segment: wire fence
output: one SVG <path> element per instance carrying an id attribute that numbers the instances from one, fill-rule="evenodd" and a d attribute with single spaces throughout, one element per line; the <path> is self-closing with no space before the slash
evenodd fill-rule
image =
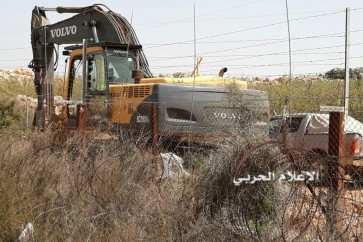
<path id="1" fill-rule="evenodd" d="M 237 29 L 200 37 L 196 39 L 198 47 L 197 55 L 203 57 L 201 73 L 206 74 L 217 74 L 221 67 L 218 63 L 230 67 L 226 75 L 233 77 L 242 77 L 267 76 L 272 77 L 286 75 L 288 65 L 286 61 L 289 54 L 286 50 L 286 44 L 289 40 L 284 32 L 277 32 L 275 28 L 286 25 L 286 20 L 262 24 L 258 26 L 248 27 L 241 27 Z M 343 29 L 319 29 L 320 22 L 335 21 L 341 17 L 341 22 L 345 21 L 343 9 L 329 11 L 305 13 L 306 16 L 293 17 L 290 21 L 292 25 L 291 36 L 293 74 L 298 75 L 310 73 L 303 70 L 307 68 L 314 69 L 313 73 L 326 71 L 330 68 L 339 66 L 343 67 L 344 59 L 344 40 L 345 34 Z M 178 72 L 189 74 L 193 69 L 193 61 L 194 57 L 192 49 L 195 40 L 182 40 L 176 42 L 156 43 L 144 43 L 145 51 L 155 76 L 162 75 L 168 75 Z M 351 14 L 352 18 L 350 34 L 351 41 L 350 45 L 352 53 L 351 62 L 352 66 L 359 66 L 361 44 L 359 34 L 363 31 L 360 22 L 356 20 L 363 8 L 351 8 Z M 31 47 L 17 47 L 11 48 L 2 48 L 0 52 L 8 53 L 13 52 L 15 57 L 19 51 L 29 50 L 29 58 L 20 57 L 14 58 L 1 58 L 0 63 L 3 68 L 13 69 L 19 66 L 13 64 L 14 62 L 21 63 L 20 66 L 25 66 L 31 58 Z M 299 26 L 314 24 L 319 31 L 307 31 L 304 36 L 297 35 Z M 57 74 L 63 75 L 64 58 L 60 57 Z M 267 31 L 274 34 L 268 38 L 263 34 Z M 169 22 L 164 25 L 176 26 L 177 22 Z M 185 51 L 180 52 L 180 45 L 186 46 Z M 167 53 L 161 56 L 160 52 L 161 48 Z M 246 38 L 246 34 L 256 37 Z M 169 46 L 174 50 L 168 50 Z M 301 48 L 304 44 L 306 48 Z"/>
<path id="2" fill-rule="evenodd" d="M 158 154 L 166 151 L 184 155 L 189 152 L 199 155 L 203 152 L 208 152 L 209 162 L 207 175 L 199 177 L 196 196 L 205 196 L 199 205 L 210 222 L 246 239 L 259 239 L 267 241 L 282 239 L 289 241 L 324 240 L 355 240 L 362 237 L 363 229 L 363 192 L 362 188 L 363 176 L 363 125 L 361 116 L 354 117 L 341 115 L 342 120 L 331 126 L 331 114 L 336 115 L 336 110 L 327 108 L 322 111 L 320 106 L 324 106 L 335 99 L 313 99 L 315 106 L 308 109 L 302 108 L 296 100 L 292 99 L 290 113 L 285 99 L 270 101 L 270 107 L 264 98 L 245 97 L 231 102 L 212 103 L 208 102 L 183 103 L 171 102 L 164 103 L 154 102 L 113 102 L 90 101 L 85 110 L 70 104 L 63 105 L 58 111 L 60 117 L 65 114 L 65 125 L 57 126 L 62 118 L 53 121 L 54 136 L 50 141 L 58 147 L 64 147 L 71 136 L 78 135 L 84 121 L 86 124 L 84 137 L 76 138 L 75 156 L 81 155 L 86 160 L 99 153 L 105 148 L 93 140 L 103 140 L 104 144 L 116 142 L 155 146 Z M 195 163 L 189 163 L 186 168 L 191 173 Z M 86 112 L 83 121 L 80 112 Z M 270 109 L 276 112 L 270 115 Z"/>
<path id="3" fill-rule="evenodd" d="M 326 240 L 332 239 L 357 241 L 363 234 L 363 135 L 362 96 L 350 97 L 350 108 L 346 116 L 343 109 L 331 106 L 341 105 L 343 101 L 335 96 L 327 97 L 293 97 L 289 99 L 285 97 L 267 96 L 265 92 L 248 89 L 237 95 L 226 92 L 213 102 L 203 101 L 203 96 L 197 96 L 195 102 L 189 101 L 178 102 L 171 99 L 163 102 L 153 102 L 146 99 L 137 101 L 105 100 L 89 98 L 87 105 L 82 106 L 76 103 L 63 103 L 58 99 L 57 115 L 51 120 L 53 133 L 52 144 L 62 148 L 72 136 L 77 135 L 76 156 L 83 156 L 87 160 L 91 154 L 103 153 L 104 146 L 97 146 L 93 140 L 103 140 L 103 143 L 116 142 L 126 142 L 138 145 L 150 145 L 157 160 L 162 158 L 158 155 L 164 152 L 173 152 L 185 158 L 187 154 L 193 154 L 199 157 L 204 153 L 208 154 L 208 175 L 199 177 L 196 194 L 205 194 L 199 208 L 210 222 L 246 239 L 258 239 L 270 241 L 281 238 L 287 241 Z M 23 105 L 22 110 L 27 109 L 26 124 L 31 126 L 34 109 Z M 189 161 L 185 169 L 190 173 L 197 165 Z M 155 161 L 159 170 L 168 169 L 160 161 Z"/>

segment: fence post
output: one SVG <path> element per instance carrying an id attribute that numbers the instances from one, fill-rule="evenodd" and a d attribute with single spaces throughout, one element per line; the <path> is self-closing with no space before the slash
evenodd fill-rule
<path id="1" fill-rule="evenodd" d="M 80 138 L 80 148 L 79 150 L 81 159 L 83 160 L 84 156 L 85 146 L 85 132 L 87 124 L 87 116 L 86 110 L 87 106 L 84 104 L 80 104 L 77 106 L 78 122 L 78 126 Z"/>
<path id="2" fill-rule="evenodd" d="M 156 102 L 152 103 L 152 147 L 153 161 L 155 168 L 155 172 L 156 170 L 157 174 L 161 174 L 161 170 L 160 163 L 158 157 L 159 157 L 158 146 L 158 106 Z"/>
<path id="3" fill-rule="evenodd" d="M 343 233 L 344 229 L 344 224 L 342 218 L 343 218 L 342 214 L 344 209 L 344 196 L 345 190 L 344 186 L 345 166 L 345 145 L 344 122 L 344 112 L 330 112 L 329 119 L 329 144 L 328 151 L 333 160 L 328 161 L 334 161 L 327 164 L 328 174 L 329 193 L 331 198 L 329 206 L 331 212 L 327 214 L 327 220 L 330 234 L 336 234 L 333 232 Z"/>

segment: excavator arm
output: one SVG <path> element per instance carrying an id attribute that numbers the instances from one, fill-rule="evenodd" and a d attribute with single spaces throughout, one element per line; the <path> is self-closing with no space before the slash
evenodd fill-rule
<path id="1" fill-rule="evenodd" d="M 38 99 L 38 105 L 33 123 L 36 126 L 44 126 L 48 117 L 54 112 L 53 93 L 53 84 L 55 60 L 58 56 L 54 56 L 55 51 L 54 46 L 65 44 L 81 44 L 85 38 L 90 43 L 96 44 L 101 42 L 105 42 L 123 45 L 127 45 L 130 49 L 134 46 L 140 46 L 139 41 L 130 23 L 122 16 L 110 10 L 103 5 L 98 4 L 92 6 L 76 8 L 72 7 L 45 8 L 36 6 L 32 11 L 31 28 L 31 41 L 33 53 L 33 58 L 28 67 L 34 70 L 35 77 L 34 81 L 36 92 Z M 62 21 L 52 24 L 50 24 L 46 15 L 46 11 L 55 11 L 59 13 L 74 13 L 75 15 Z M 138 64 L 137 68 L 144 72 L 146 77 L 152 77 L 146 58 L 141 48 L 137 48 L 138 56 Z"/>

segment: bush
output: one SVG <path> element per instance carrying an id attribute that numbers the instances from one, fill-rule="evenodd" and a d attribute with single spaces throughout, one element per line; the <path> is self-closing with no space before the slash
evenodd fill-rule
<path id="1" fill-rule="evenodd" d="M 20 120 L 20 115 L 14 108 L 15 104 L 15 100 L 8 98 L 2 97 L 4 98 L 0 98 L 0 129 L 14 125 Z"/>
<path id="2" fill-rule="evenodd" d="M 329 79 L 345 79 L 345 69 L 341 68 L 334 68 L 325 73 L 325 77 Z M 350 68 L 349 71 L 349 78 L 353 80 L 358 80 L 363 79 L 363 67 L 358 67 L 360 68 Z"/>

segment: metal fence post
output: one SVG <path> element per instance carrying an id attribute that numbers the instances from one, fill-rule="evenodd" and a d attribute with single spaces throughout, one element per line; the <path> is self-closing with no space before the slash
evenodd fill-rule
<path id="1" fill-rule="evenodd" d="M 158 107 L 157 103 L 152 103 L 152 147 L 153 161 L 157 174 L 160 174 L 161 169 L 160 164 L 158 157 L 159 154 L 158 149 Z"/>
<path id="2" fill-rule="evenodd" d="M 329 144 L 328 150 L 329 154 L 335 161 L 328 164 L 329 186 L 329 190 L 331 198 L 329 206 L 331 212 L 327 214 L 327 220 L 329 228 L 332 233 L 335 231 L 341 234 L 344 230 L 344 226 L 343 222 L 342 217 L 344 206 L 344 196 L 345 190 L 344 185 L 345 167 L 344 169 L 345 161 L 345 145 L 344 122 L 344 112 L 330 112 L 329 119 Z"/>
<path id="3" fill-rule="evenodd" d="M 85 144 L 85 132 L 87 124 L 87 117 L 86 108 L 87 108 L 86 104 L 80 104 L 77 106 L 78 122 L 78 126 L 80 138 L 80 150 L 79 148 L 80 155 L 82 159 L 84 158 Z"/>

